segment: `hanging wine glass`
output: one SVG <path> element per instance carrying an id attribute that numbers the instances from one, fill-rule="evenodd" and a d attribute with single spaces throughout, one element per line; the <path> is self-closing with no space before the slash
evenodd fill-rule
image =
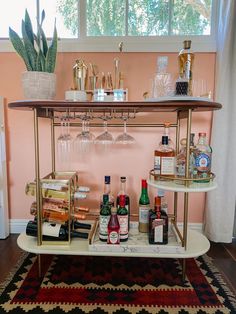
<path id="1" fill-rule="evenodd" d="M 110 117 L 112 116 L 108 116 L 104 114 L 105 115 L 100 118 L 103 119 L 103 124 L 104 132 L 95 138 L 95 143 L 98 144 L 106 145 L 110 145 L 114 143 L 114 139 L 112 134 L 111 134 L 108 130 L 107 124 L 108 126 L 107 120 L 112 118 Z"/>
<path id="2" fill-rule="evenodd" d="M 70 133 L 70 117 L 68 113 L 66 116 L 64 116 L 62 115 L 60 120 L 61 128 L 60 134 L 57 140 L 57 145 L 59 160 L 63 162 L 68 162 L 70 159 L 72 151 L 72 145 L 73 139 Z"/>
<path id="3" fill-rule="evenodd" d="M 134 137 L 127 133 L 127 120 L 130 118 L 129 113 L 126 117 L 123 113 L 122 116 L 119 118 L 123 119 L 124 123 L 124 126 L 123 133 L 118 135 L 115 140 L 116 145 L 117 144 L 121 144 L 125 145 L 132 144 L 136 143 L 136 141 Z"/>
<path id="4" fill-rule="evenodd" d="M 74 142 L 75 151 L 80 154 L 87 154 L 91 149 L 91 145 L 93 144 L 95 136 L 90 132 L 89 127 L 89 121 L 91 118 L 91 116 L 89 116 L 86 114 L 80 117 L 82 121 L 82 128 L 81 133 L 78 134 L 75 139 Z"/>

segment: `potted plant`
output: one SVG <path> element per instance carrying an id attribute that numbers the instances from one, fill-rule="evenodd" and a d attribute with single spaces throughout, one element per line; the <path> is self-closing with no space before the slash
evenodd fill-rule
<path id="1" fill-rule="evenodd" d="M 22 58 L 25 64 L 27 71 L 22 74 L 22 81 L 25 97 L 32 99 L 51 99 L 55 97 L 56 83 L 56 76 L 54 72 L 56 62 L 57 50 L 57 43 L 58 39 L 57 34 L 56 24 L 54 24 L 54 30 L 52 39 L 49 45 L 48 45 L 46 37 L 42 27 L 43 22 L 45 18 L 45 12 L 43 9 L 41 16 L 41 20 L 38 21 L 38 27 L 37 34 L 34 34 L 30 17 L 26 8 L 25 13 L 25 17 L 22 21 L 22 38 L 11 28 L 9 28 L 9 38 L 15 50 Z"/>

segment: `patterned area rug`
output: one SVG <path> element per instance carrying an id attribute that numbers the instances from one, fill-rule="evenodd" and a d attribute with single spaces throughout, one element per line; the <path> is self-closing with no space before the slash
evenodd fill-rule
<path id="1" fill-rule="evenodd" d="M 206 314 L 236 313 L 236 304 L 235 297 L 229 290 L 219 274 L 207 256 L 187 260 L 187 277 L 185 283 L 181 282 L 181 268 L 178 260 L 170 259 L 134 258 L 59 256 L 42 256 L 42 278 L 38 279 L 37 257 L 30 253 L 24 259 L 18 269 L 1 288 L 0 303 L 0 313 L 19 314 L 23 313 L 36 314 L 44 313 L 53 314 L 67 313 L 72 314 L 82 314 L 86 313 L 101 314 L 109 313 L 124 314 L 134 313 L 145 314 L 151 313 L 160 314 L 184 314 L 189 313 Z"/>

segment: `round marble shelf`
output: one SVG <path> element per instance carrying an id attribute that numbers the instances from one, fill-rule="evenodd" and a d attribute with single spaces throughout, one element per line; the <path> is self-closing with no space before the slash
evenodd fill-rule
<path id="1" fill-rule="evenodd" d="M 44 245 L 38 246 L 36 237 L 27 236 L 24 232 L 20 234 L 17 240 L 17 243 L 20 248 L 25 251 L 37 254 L 45 254 L 68 255 L 76 255 L 99 256 L 112 256 L 135 257 L 141 257 L 164 258 L 188 258 L 197 257 L 202 255 L 206 253 L 210 248 L 210 244 L 207 238 L 202 234 L 194 230 L 188 230 L 187 249 L 182 252 L 176 253 L 137 252 L 133 252 L 127 251 L 119 252 L 89 251 L 89 245 L 88 240 L 82 239 L 73 239 L 69 245 Z"/>
<path id="2" fill-rule="evenodd" d="M 212 181 L 208 183 L 191 183 L 189 187 L 187 187 L 182 184 L 178 184 L 172 181 L 156 181 L 149 179 L 148 181 L 147 179 L 148 186 L 149 185 L 153 187 L 158 188 L 169 191 L 178 192 L 206 192 L 211 191 L 217 188 L 217 183 L 214 181 Z"/>

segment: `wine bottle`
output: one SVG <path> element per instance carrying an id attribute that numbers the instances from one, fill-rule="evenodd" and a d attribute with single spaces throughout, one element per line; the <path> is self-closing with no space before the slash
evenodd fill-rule
<path id="1" fill-rule="evenodd" d="M 68 239 L 68 227 L 65 225 L 58 224 L 54 224 L 47 222 L 43 222 L 42 225 L 42 239 L 46 241 L 67 241 Z M 37 221 L 29 221 L 27 224 L 26 229 L 26 233 L 27 235 L 37 237 L 38 232 Z M 78 238 L 88 239 L 88 233 L 80 232 L 73 230 L 70 231 L 70 236 L 73 238 L 77 237 Z"/>
<path id="2" fill-rule="evenodd" d="M 126 207 L 126 195 L 120 195 L 119 198 L 119 206 L 117 211 L 117 215 L 120 227 L 120 241 L 123 242 L 128 240 L 128 216 L 128 211 Z"/>
<path id="3" fill-rule="evenodd" d="M 112 208 L 114 205 L 114 198 L 111 192 L 111 187 L 110 185 L 111 181 L 111 177 L 109 176 L 105 176 L 104 179 L 104 193 L 102 194 L 107 194 L 109 198 L 109 204 Z M 100 203 L 100 209 L 102 206 L 103 200 L 103 196 Z"/>
<path id="4" fill-rule="evenodd" d="M 72 222 L 73 229 L 85 229 L 90 230 L 91 228 L 91 224 L 87 223 L 82 223 L 75 220 L 75 221 Z"/>
<path id="5" fill-rule="evenodd" d="M 152 244 L 167 244 L 168 242 L 168 217 L 166 213 L 161 208 L 161 199 L 159 196 L 155 197 L 155 205 L 154 210 L 150 210 L 149 213 L 149 243 Z"/>
<path id="6" fill-rule="evenodd" d="M 126 190 L 126 177 L 122 176 L 121 178 L 120 176 L 120 191 L 118 193 L 116 201 L 116 205 L 117 209 L 119 209 L 120 203 L 120 195 L 125 195 L 125 207 L 127 208 L 128 214 L 128 228 L 129 230 L 130 222 L 130 197 L 127 195 Z"/>
<path id="7" fill-rule="evenodd" d="M 57 210 L 53 209 L 48 209 L 44 207 L 44 203 L 43 205 L 42 212 L 42 218 L 45 219 L 50 222 L 58 222 L 63 223 L 69 220 L 69 212 L 68 210 L 62 209 Z M 86 217 L 86 215 L 77 213 L 72 213 L 71 215 L 70 213 L 70 217 L 76 220 L 80 219 L 84 220 Z M 37 206 L 36 202 L 33 202 L 30 208 L 30 212 L 31 214 L 36 215 L 37 213 Z"/>
<path id="8" fill-rule="evenodd" d="M 111 214 L 110 219 L 108 225 L 108 236 L 107 243 L 110 244 L 119 244 L 120 242 L 120 228 L 119 221 L 117 215 L 117 211 L 115 207 L 112 207 L 111 210 Z"/>
<path id="9" fill-rule="evenodd" d="M 147 233 L 148 231 L 148 221 L 150 206 L 150 202 L 147 189 L 147 182 L 144 178 L 142 181 L 142 188 L 140 197 L 139 202 L 139 231 L 142 232 Z"/>
<path id="10" fill-rule="evenodd" d="M 110 218 L 111 212 L 111 208 L 109 204 L 109 196 L 108 194 L 104 194 L 103 197 L 103 199 L 100 211 L 99 220 L 99 239 L 102 241 L 107 241 L 108 237 L 108 225 Z"/>
<path id="11" fill-rule="evenodd" d="M 55 184 L 51 185 L 47 184 L 43 184 L 41 190 L 43 199 L 44 198 L 63 199 L 69 199 L 69 190 L 67 186 L 66 189 L 63 185 L 63 188 L 60 184 L 59 187 L 62 188 L 58 190 L 55 188 L 57 185 Z M 35 182 L 31 182 L 26 184 L 25 193 L 30 196 L 35 196 L 36 194 L 36 184 Z M 71 191 L 72 200 L 73 199 L 84 199 L 88 196 L 86 195 L 88 194 L 80 192 L 76 191 Z M 46 187 L 52 187 L 50 189 L 48 188 Z M 53 186 L 53 189 L 51 189 L 52 188 Z"/>

